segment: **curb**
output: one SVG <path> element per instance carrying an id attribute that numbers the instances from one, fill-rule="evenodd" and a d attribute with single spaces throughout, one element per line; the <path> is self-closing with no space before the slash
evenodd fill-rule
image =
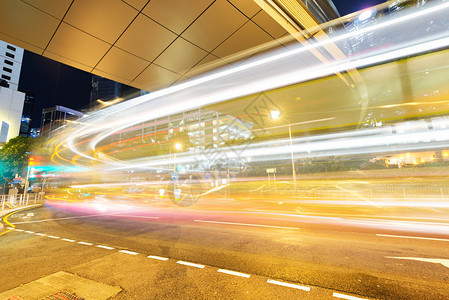
<path id="1" fill-rule="evenodd" d="M 4 226 L 2 223 L 2 222 L 6 224 L 10 227 L 15 228 L 15 225 L 11 224 L 7 219 L 9 216 L 19 211 L 30 209 L 38 207 L 43 206 L 43 204 L 35 204 L 37 205 L 32 205 L 24 207 L 17 208 L 10 210 L 6 213 L 4 214 L 0 214 L 0 220 L 1 218 L 0 225 L 0 236 L 12 230 L 13 229 L 9 229 L 3 232 Z"/>

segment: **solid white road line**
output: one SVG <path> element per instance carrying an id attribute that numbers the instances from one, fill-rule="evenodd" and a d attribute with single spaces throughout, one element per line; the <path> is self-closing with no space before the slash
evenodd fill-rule
<path id="1" fill-rule="evenodd" d="M 117 252 L 125 253 L 126 254 L 135 255 L 139 254 L 139 253 L 126 250 L 120 250 Z"/>
<path id="2" fill-rule="evenodd" d="M 334 292 L 333 295 L 334 297 L 342 299 L 353 300 L 367 300 L 367 298 L 363 298 L 347 295 L 339 293 Z"/>
<path id="3" fill-rule="evenodd" d="M 61 237 L 55 236 L 48 236 L 49 238 L 58 239 Z"/>
<path id="4" fill-rule="evenodd" d="M 184 261 L 177 261 L 176 263 L 188 266 L 199 268 L 203 268 L 205 267 L 204 265 L 192 263 Z"/>
<path id="5" fill-rule="evenodd" d="M 110 250 L 115 249 L 115 248 L 107 246 L 101 245 L 97 245 L 96 247 L 105 249 Z"/>
<path id="6" fill-rule="evenodd" d="M 34 233 L 36 232 L 30 231 L 25 231 L 25 233 Z"/>
<path id="7" fill-rule="evenodd" d="M 281 226 L 265 225 L 257 224 L 241 223 L 229 222 L 217 221 L 199 220 L 193 220 L 196 222 L 211 223 L 218 224 L 235 225 L 244 226 L 261 227 L 270 228 L 285 229 L 289 229 L 298 230 L 301 228 L 293 227 L 285 227 Z"/>
<path id="8" fill-rule="evenodd" d="M 54 221 L 70 219 L 84 218 L 100 216 L 104 216 L 108 214 L 96 214 L 94 215 L 76 216 L 72 217 L 56 218 L 39 220 L 23 222 L 11 223 L 14 224 L 21 224 L 36 223 L 50 221 Z"/>
<path id="9" fill-rule="evenodd" d="M 243 277 L 248 278 L 251 276 L 248 274 L 242 273 L 230 270 L 224 269 L 218 269 L 220 270 L 216 270 L 219 272 L 231 275 Z"/>
<path id="10" fill-rule="evenodd" d="M 426 262 L 433 263 L 437 263 L 441 264 L 446 267 L 449 268 L 449 259 L 445 259 L 429 258 L 410 257 L 396 257 L 386 256 L 386 258 L 400 259 L 411 260 Z"/>
<path id="11" fill-rule="evenodd" d="M 64 238 L 60 240 L 70 242 L 75 242 L 75 240 Z"/>
<path id="12" fill-rule="evenodd" d="M 15 230 L 18 231 L 23 232 L 25 230 L 19 229 L 16 228 Z"/>
<path id="13" fill-rule="evenodd" d="M 433 238 L 423 237 L 405 236 L 392 235 L 382 234 L 376 234 L 377 236 L 388 237 L 403 238 L 414 239 L 431 240 L 438 241 L 442 241 L 449 242 L 449 239 Z"/>
<path id="14" fill-rule="evenodd" d="M 150 256 L 146 256 L 149 258 L 163 261 L 167 261 L 169 258 L 157 256 L 151 255 Z"/>
<path id="15" fill-rule="evenodd" d="M 118 214 L 109 214 L 112 216 L 130 217 L 134 218 L 138 218 L 155 219 L 159 219 L 159 217 L 147 216 L 130 215 Z"/>
<path id="16" fill-rule="evenodd" d="M 14 230 L 16 228 L 8 227 L 7 228 L 7 229 L 12 230 Z"/>
<path id="17" fill-rule="evenodd" d="M 269 279 L 268 278 L 267 283 L 269 283 L 281 286 L 287 287 L 304 290 L 306 291 L 310 291 L 310 287 L 307 287 L 295 284 L 288 283 L 274 280 Z"/>
<path id="18" fill-rule="evenodd" d="M 90 245 L 93 245 L 93 243 L 84 242 L 80 241 L 80 242 L 77 243 L 79 244 L 92 246 Z"/>
<path id="19" fill-rule="evenodd" d="M 36 233 L 36 235 L 42 236 L 46 236 L 46 234 L 40 233 Z"/>

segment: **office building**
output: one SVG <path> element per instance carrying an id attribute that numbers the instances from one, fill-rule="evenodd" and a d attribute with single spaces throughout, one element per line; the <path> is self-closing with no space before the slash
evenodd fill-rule
<path id="1" fill-rule="evenodd" d="M 44 108 L 42 112 L 41 124 L 40 131 L 40 135 L 47 135 L 69 122 L 77 119 L 83 117 L 84 113 L 59 105 L 51 108 Z"/>
<path id="2" fill-rule="evenodd" d="M 2 80 L 6 81 L 7 87 L 17 92 L 22 62 L 23 54 L 24 50 L 11 44 L 1 41 L 0 42 L 0 74 Z"/>
<path id="3" fill-rule="evenodd" d="M 23 106 L 25 99 L 25 94 L 21 92 L 5 87 L 0 87 L 0 122 L 1 126 L 0 131 L 0 143 L 6 143 L 10 139 L 15 137 L 19 135 L 22 117 Z"/>

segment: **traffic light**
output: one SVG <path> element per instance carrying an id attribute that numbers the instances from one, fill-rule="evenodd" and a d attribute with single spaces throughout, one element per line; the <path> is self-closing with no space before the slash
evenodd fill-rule
<path id="1" fill-rule="evenodd" d="M 31 166 L 35 166 L 40 164 L 40 162 L 41 158 L 36 156 L 30 156 L 28 160 L 28 165 Z"/>

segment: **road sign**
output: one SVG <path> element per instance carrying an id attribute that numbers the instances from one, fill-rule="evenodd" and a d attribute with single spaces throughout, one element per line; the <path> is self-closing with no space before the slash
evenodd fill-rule
<path id="1" fill-rule="evenodd" d="M 211 178 L 211 173 L 206 173 L 205 175 L 205 179 L 207 179 L 207 180 Z"/>
<path id="2" fill-rule="evenodd" d="M 18 183 L 22 183 L 22 178 L 14 178 L 13 181 L 14 184 Z"/>
<path id="3" fill-rule="evenodd" d="M 173 173 L 171 177 L 173 181 L 175 181 L 179 180 L 179 174 L 175 172 L 176 173 Z"/>
<path id="4" fill-rule="evenodd" d="M 265 170 L 267 171 L 265 172 L 270 173 L 276 173 L 276 168 L 270 168 Z"/>

